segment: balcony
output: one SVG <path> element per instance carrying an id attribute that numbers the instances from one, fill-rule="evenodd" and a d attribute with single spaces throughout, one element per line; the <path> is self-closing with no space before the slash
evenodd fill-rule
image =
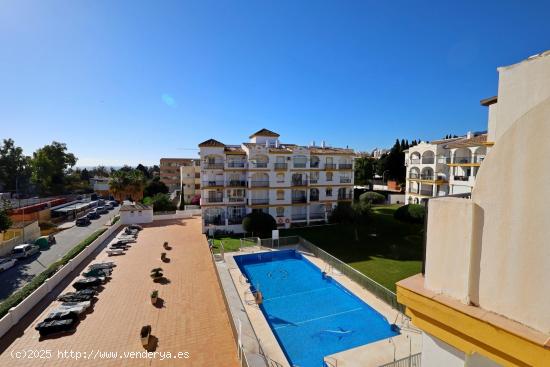
<path id="1" fill-rule="evenodd" d="M 267 168 L 268 164 L 267 162 L 250 162 L 250 168 Z"/>
<path id="2" fill-rule="evenodd" d="M 445 177 L 440 174 L 435 175 L 431 174 L 422 174 L 414 173 L 414 172 L 409 174 L 409 179 L 416 179 L 429 181 L 440 180 L 445 180 Z"/>
<path id="3" fill-rule="evenodd" d="M 433 194 L 433 193 L 432 189 L 421 189 L 420 191 L 420 195 L 428 196 L 432 196 Z"/>
<path id="4" fill-rule="evenodd" d="M 305 213 L 293 213 L 292 212 L 291 217 L 293 221 L 306 220 L 307 216 L 307 214 Z"/>
<path id="5" fill-rule="evenodd" d="M 302 186 L 306 186 L 308 185 L 308 181 L 307 179 L 304 179 L 300 180 L 292 180 L 291 182 L 291 186 L 297 187 Z"/>
<path id="6" fill-rule="evenodd" d="M 294 203 L 306 203 L 307 201 L 307 197 L 305 196 L 293 196 L 291 202 Z"/>
<path id="7" fill-rule="evenodd" d="M 297 169 L 305 168 L 307 167 L 307 163 L 305 162 L 301 163 L 303 162 L 294 162 L 293 164 L 293 168 L 299 168 Z"/>
<path id="8" fill-rule="evenodd" d="M 246 187 L 247 185 L 247 181 L 245 180 L 228 180 L 226 184 L 227 187 Z"/>
<path id="9" fill-rule="evenodd" d="M 212 225 L 225 225 L 225 219 L 223 215 L 218 215 L 220 216 L 205 217 L 204 222 L 205 226 Z"/>
<path id="10" fill-rule="evenodd" d="M 310 220 L 321 219 L 325 220 L 325 213 L 323 212 L 319 212 L 311 213 L 310 211 L 309 218 Z"/>
<path id="11" fill-rule="evenodd" d="M 288 164 L 286 163 L 275 163 L 274 165 L 274 169 L 277 170 L 287 170 L 288 168 Z"/>
<path id="12" fill-rule="evenodd" d="M 260 180 L 262 181 L 251 181 L 251 187 L 269 187 L 269 181 L 265 180 Z"/>
<path id="13" fill-rule="evenodd" d="M 243 161 L 230 161 L 228 162 L 227 163 L 227 167 L 230 168 L 245 168 L 245 162 Z"/>
<path id="14" fill-rule="evenodd" d="M 223 162 L 213 163 L 208 162 L 208 163 L 203 164 L 203 168 L 206 169 L 224 169 L 224 164 Z"/>
<path id="15" fill-rule="evenodd" d="M 249 200 L 249 204 L 252 205 L 264 205 L 269 204 L 269 198 L 252 198 L 250 199 Z"/>
<path id="16" fill-rule="evenodd" d="M 410 163 L 413 164 L 419 164 L 421 163 L 421 159 L 419 158 L 412 158 L 411 160 L 410 158 Z"/>
<path id="17" fill-rule="evenodd" d="M 451 162 L 451 158 L 447 158 L 447 164 L 455 165 L 466 164 L 466 165 L 471 164 L 480 164 L 484 161 L 485 155 L 477 155 L 475 156 L 457 156 L 453 157 Z"/>
<path id="18" fill-rule="evenodd" d="M 347 177 L 340 177 L 340 183 L 351 183 L 351 178 Z"/>
<path id="19" fill-rule="evenodd" d="M 310 184 L 317 184 L 318 182 L 318 178 L 310 178 L 309 181 Z"/>
<path id="20" fill-rule="evenodd" d="M 211 180 L 207 181 L 203 181 L 200 185 L 204 188 L 213 187 L 222 187 L 224 186 L 224 182 L 222 181 Z"/>
<path id="21" fill-rule="evenodd" d="M 456 181 L 468 181 L 469 179 L 469 177 L 468 176 L 458 175 L 454 175 L 453 178 Z"/>
<path id="22" fill-rule="evenodd" d="M 338 165 L 330 163 L 326 163 L 325 166 L 325 170 L 334 170 L 338 167 L 336 166 Z"/>
<path id="23" fill-rule="evenodd" d="M 239 197 L 232 196 L 228 197 L 228 202 L 231 203 L 244 203 L 246 199 L 245 197 Z"/>
<path id="24" fill-rule="evenodd" d="M 351 170 L 352 168 L 352 164 L 339 164 L 338 167 L 339 170 Z"/>
<path id="25" fill-rule="evenodd" d="M 310 195 L 310 200 L 311 202 L 315 202 L 319 201 L 319 195 Z"/>
<path id="26" fill-rule="evenodd" d="M 229 216 L 228 219 L 228 224 L 233 225 L 237 224 L 241 224 L 244 218 L 244 215 L 236 215 L 234 216 Z"/>
<path id="27" fill-rule="evenodd" d="M 347 193 L 345 194 L 338 194 L 338 200 L 350 200 L 352 199 L 352 195 L 351 193 Z"/>
<path id="28" fill-rule="evenodd" d="M 419 190 L 418 188 L 414 189 L 413 188 L 409 188 L 408 192 L 414 194 L 419 194 Z"/>
<path id="29" fill-rule="evenodd" d="M 222 203 L 223 201 L 223 197 L 219 196 L 220 197 L 205 197 L 201 198 L 201 201 L 206 204 L 215 203 Z"/>
<path id="30" fill-rule="evenodd" d="M 434 164 L 434 161 L 435 163 L 434 157 L 430 157 L 428 158 L 422 158 L 422 159 L 421 163 L 424 164 Z"/>

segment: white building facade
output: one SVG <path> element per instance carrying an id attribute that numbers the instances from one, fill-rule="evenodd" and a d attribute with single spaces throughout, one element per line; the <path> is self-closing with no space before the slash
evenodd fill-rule
<path id="1" fill-rule="evenodd" d="M 279 228 L 288 228 L 292 225 L 306 225 L 326 222 L 332 210 L 339 201 L 351 201 L 353 197 L 353 161 L 354 153 L 352 149 L 321 146 L 301 146 L 293 144 L 283 144 L 279 142 L 279 135 L 265 128 L 249 136 L 251 141 L 237 145 L 227 145 L 212 139 L 199 144 L 201 164 L 201 202 L 204 233 L 210 229 L 230 231 L 237 233 L 243 232 L 241 223 L 244 216 L 253 211 L 263 211 L 274 217 Z"/>
<path id="2" fill-rule="evenodd" d="M 478 170 L 487 152 L 486 143 L 487 133 L 469 133 L 462 137 L 440 140 L 429 143 L 421 142 L 405 151 L 405 163 L 407 172 L 405 202 L 416 204 L 421 203 L 432 197 L 444 196 L 458 194 L 471 193 Z"/>

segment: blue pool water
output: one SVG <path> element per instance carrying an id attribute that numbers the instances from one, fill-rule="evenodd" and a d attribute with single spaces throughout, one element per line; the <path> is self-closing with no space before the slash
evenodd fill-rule
<path id="1" fill-rule="evenodd" d="M 291 365 L 303 367 L 321 367 L 325 356 L 396 335 L 385 318 L 371 307 L 330 277 L 323 279 L 321 271 L 294 249 L 274 252 L 234 256 L 240 269 L 249 280 L 252 290 L 258 289 L 262 292 L 264 299 L 261 309 Z"/>

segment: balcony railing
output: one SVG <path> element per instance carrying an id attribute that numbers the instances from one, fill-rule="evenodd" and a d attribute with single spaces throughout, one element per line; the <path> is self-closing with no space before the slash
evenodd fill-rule
<path id="1" fill-rule="evenodd" d="M 228 224 L 241 224 L 244 218 L 244 216 L 240 216 L 241 215 L 237 216 L 229 216 L 228 219 Z"/>
<path id="2" fill-rule="evenodd" d="M 352 168 L 352 164 L 339 164 L 338 167 L 339 170 L 351 170 Z"/>
<path id="3" fill-rule="evenodd" d="M 323 212 L 319 212 L 311 213 L 310 211 L 309 218 L 312 219 L 324 219 L 325 217 L 325 213 Z"/>
<path id="4" fill-rule="evenodd" d="M 417 194 L 419 193 L 419 189 L 418 188 L 414 189 L 413 188 L 409 188 L 408 192 L 410 193 Z"/>
<path id="5" fill-rule="evenodd" d="M 247 181 L 245 180 L 228 180 L 226 186 L 231 187 L 246 187 L 247 185 Z"/>
<path id="6" fill-rule="evenodd" d="M 310 178 L 309 181 L 310 184 L 317 184 L 318 182 L 318 178 Z"/>
<path id="7" fill-rule="evenodd" d="M 261 205 L 268 204 L 269 202 L 269 198 L 250 198 L 249 201 L 250 205 Z"/>
<path id="8" fill-rule="evenodd" d="M 286 163 L 275 163 L 274 165 L 274 169 L 277 170 L 284 170 L 288 169 L 288 164 Z"/>
<path id="9" fill-rule="evenodd" d="M 302 179 L 304 180 L 292 180 L 291 182 L 291 186 L 307 186 L 308 184 L 308 180 L 306 179 L 307 180 Z"/>
<path id="10" fill-rule="evenodd" d="M 433 164 L 435 162 L 434 157 L 429 157 L 431 158 L 422 158 L 422 162 L 420 163 L 425 164 Z"/>
<path id="11" fill-rule="evenodd" d="M 307 216 L 307 214 L 305 213 L 292 213 L 291 216 L 292 220 L 306 220 Z"/>
<path id="12" fill-rule="evenodd" d="M 340 177 L 340 183 L 351 183 L 351 178 L 347 177 Z"/>
<path id="13" fill-rule="evenodd" d="M 298 163 L 294 162 L 293 165 L 294 168 L 306 168 L 307 164 L 305 163 Z"/>
<path id="14" fill-rule="evenodd" d="M 230 168 L 244 168 L 245 166 L 245 162 L 243 161 L 228 161 L 227 163 L 227 167 Z"/>
<path id="15" fill-rule="evenodd" d="M 445 177 L 439 174 L 434 176 L 433 174 L 422 174 L 414 173 L 414 172 L 409 174 L 409 178 L 412 179 L 430 180 L 445 180 Z"/>
<path id="16" fill-rule="evenodd" d="M 222 203 L 223 201 L 223 197 L 204 197 L 200 199 L 205 203 Z"/>
<path id="17" fill-rule="evenodd" d="M 419 158 L 412 158 L 411 160 L 410 158 L 410 163 L 413 164 L 419 164 L 421 163 L 421 159 Z"/>
<path id="18" fill-rule="evenodd" d="M 269 181 L 265 180 L 260 180 L 262 181 L 251 181 L 251 187 L 269 187 Z"/>
<path id="19" fill-rule="evenodd" d="M 457 156 L 453 157 L 451 162 L 451 157 L 447 158 L 447 163 L 459 164 L 480 163 L 484 160 L 485 156 L 486 155 L 478 155 L 474 156 Z"/>
<path id="20" fill-rule="evenodd" d="M 210 163 L 208 162 L 203 164 L 203 168 L 208 169 L 224 169 L 224 164 L 223 162 L 217 163 Z"/>
<path id="21" fill-rule="evenodd" d="M 251 162 L 250 164 L 251 168 L 267 168 L 268 163 L 266 162 Z"/>
<path id="22" fill-rule="evenodd" d="M 338 194 L 338 200 L 350 200 L 352 199 L 352 195 L 351 193 L 347 193 L 345 194 Z"/>
<path id="23" fill-rule="evenodd" d="M 228 202 L 231 203 L 240 203 L 245 201 L 247 199 L 244 197 L 228 197 Z"/>
<path id="24" fill-rule="evenodd" d="M 328 170 L 333 170 L 337 168 L 337 165 L 336 164 L 326 163 L 325 165 L 325 169 Z"/>
<path id="25" fill-rule="evenodd" d="M 204 223 L 206 226 L 211 225 L 225 225 L 225 220 L 224 216 L 220 215 L 221 216 L 205 217 L 204 222 Z"/>
<path id="26" fill-rule="evenodd" d="M 421 189 L 420 192 L 421 195 L 427 196 L 431 196 L 433 195 L 433 191 L 430 189 Z"/>
<path id="27" fill-rule="evenodd" d="M 469 179 L 469 177 L 468 176 L 458 175 L 454 175 L 453 178 L 456 181 L 468 181 Z"/>
<path id="28" fill-rule="evenodd" d="M 208 181 L 203 181 L 201 184 L 203 188 L 206 187 L 222 187 L 224 186 L 224 182 L 222 181 L 210 180 Z"/>
<path id="29" fill-rule="evenodd" d="M 307 201 L 307 197 L 305 196 L 294 196 L 296 197 L 292 197 L 292 203 L 306 203 Z"/>
<path id="30" fill-rule="evenodd" d="M 320 165 L 319 161 L 313 162 L 314 161 L 310 161 L 310 168 L 319 168 L 319 164 Z"/>

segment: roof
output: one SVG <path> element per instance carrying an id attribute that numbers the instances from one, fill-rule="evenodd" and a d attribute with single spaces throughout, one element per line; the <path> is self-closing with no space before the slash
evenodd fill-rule
<path id="1" fill-rule="evenodd" d="M 150 206 L 137 202 L 139 203 L 129 204 L 123 204 L 120 209 L 120 211 L 126 211 L 145 210 L 152 210 L 153 208 L 154 207 Z"/>
<path id="2" fill-rule="evenodd" d="M 485 106 L 489 106 L 493 104 L 498 102 L 498 96 L 495 96 L 487 98 L 481 100 L 480 103 L 480 105 Z"/>
<path id="3" fill-rule="evenodd" d="M 434 140 L 426 143 L 429 144 L 437 144 L 435 145 L 441 144 L 448 143 L 461 139 L 463 139 L 463 137 L 458 137 L 454 138 L 444 139 Z"/>
<path id="4" fill-rule="evenodd" d="M 209 139 L 203 142 L 198 145 L 200 147 L 224 147 L 226 146 L 222 143 L 214 139 Z"/>
<path id="5" fill-rule="evenodd" d="M 483 145 L 483 143 L 487 141 L 487 134 L 480 134 L 482 135 L 478 135 L 471 138 L 462 138 L 454 141 L 446 145 L 445 148 L 450 148 L 448 149 L 457 148 L 479 146 Z"/>
<path id="6" fill-rule="evenodd" d="M 280 135 L 274 132 L 264 128 L 252 134 L 249 138 L 254 138 L 252 137 L 259 136 L 274 137 L 278 138 Z"/>
<path id="7" fill-rule="evenodd" d="M 224 151 L 227 154 L 244 155 L 247 153 L 239 146 L 225 146 Z"/>
<path id="8" fill-rule="evenodd" d="M 161 157 L 160 162 L 168 161 L 173 162 L 175 161 L 179 163 L 190 163 L 197 162 L 201 161 L 197 158 L 162 158 Z"/>
<path id="9" fill-rule="evenodd" d="M 355 154 L 353 150 L 353 149 L 338 148 L 330 147 L 323 148 L 321 147 L 312 147 L 310 150 L 310 154 L 347 154 L 352 155 L 350 154 Z"/>

